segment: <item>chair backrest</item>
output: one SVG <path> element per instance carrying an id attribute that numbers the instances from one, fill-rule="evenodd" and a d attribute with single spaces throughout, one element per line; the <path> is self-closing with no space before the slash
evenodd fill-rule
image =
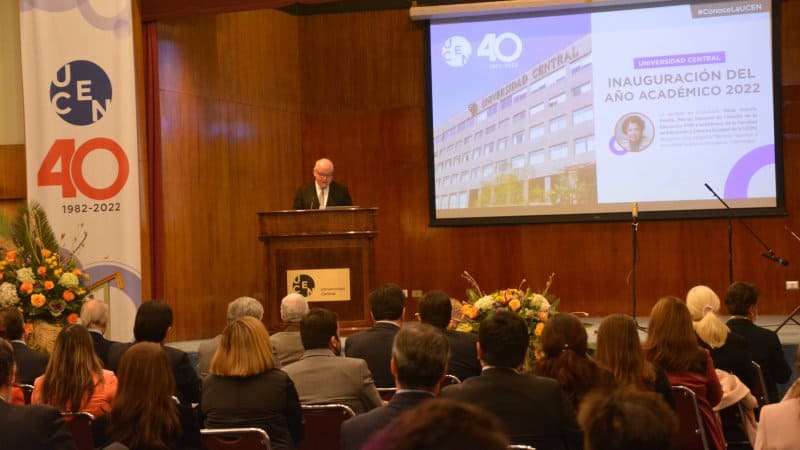
<path id="1" fill-rule="evenodd" d="M 450 385 L 456 384 L 460 384 L 461 380 L 457 377 L 455 375 L 447 374 L 442 381 L 440 385 L 441 388 L 443 388 Z"/>
<path id="2" fill-rule="evenodd" d="M 379 394 L 382 400 L 386 401 L 390 401 L 393 397 L 397 390 L 396 388 L 377 388 Z"/>
<path id="3" fill-rule="evenodd" d="M 315 450 L 319 449 L 336 450 L 340 450 L 341 423 L 346 420 L 355 416 L 355 412 L 348 406 L 343 404 L 320 404 L 318 405 L 302 405 L 302 411 L 305 424 L 305 437 L 296 448 L 298 450 Z"/>
<path id="4" fill-rule="evenodd" d="M 60 412 L 64 418 L 75 442 L 77 450 L 91 450 L 95 449 L 92 428 L 93 415 L 83 410 L 78 412 Z"/>
<path id="5" fill-rule="evenodd" d="M 755 386 L 750 390 L 758 402 L 759 406 L 763 406 L 769 404 L 771 400 L 769 398 L 761 366 L 756 361 L 751 361 L 751 365 L 755 381 Z"/>
<path id="6" fill-rule="evenodd" d="M 699 409 L 695 393 L 690 388 L 680 385 L 674 385 L 672 389 L 679 424 L 676 437 L 677 448 L 684 450 L 709 450 L 709 446 L 702 418 Z"/>
<path id="7" fill-rule="evenodd" d="M 747 430 L 747 425 L 745 417 L 745 412 L 741 402 L 737 403 L 728 407 L 718 411 L 717 415 L 720 421 L 726 442 L 729 450 L 739 449 L 744 450 L 752 450 L 751 444 L 748 437 Z"/>
<path id="8" fill-rule="evenodd" d="M 18 386 L 21 390 L 23 394 L 25 404 L 30 404 L 31 402 L 32 393 L 34 388 L 34 386 L 29 384 L 19 384 Z"/>
<path id="9" fill-rule="evenodd" d="M 257 428 L 222 428 L 218 429 L 201 429 L 200 431 L 203 442 L 208 450 L 271 450 L 271 444 L 269 436 L 263 429 Z"/>

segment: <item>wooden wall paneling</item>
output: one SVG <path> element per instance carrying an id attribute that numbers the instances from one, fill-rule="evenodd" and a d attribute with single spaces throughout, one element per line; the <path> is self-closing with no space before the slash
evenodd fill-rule
<path id="1" fill-rule="evenodd" d="M 25 147 L 23 144 L 0 145 L 0 200 L 14 200 L 25 199 L 27 190 L 26 179 L 26 170 Z"/>
<path id="2" fill-rule="evenodd" d="M 257 212 L 289 208 L 300 173 L 300 129 L 298 64 L 296 18 L 272 11 L 256 11 L 169 22 L 159 28 L 163 37 L 160 47 L 163 164 L 164 172 L 166 299 L 176 310 L 174 339 L 210 337 L 224 327 L 227 303 L 242 295 L 252 296 L 264 302 L 264 263 L 257 238 Z"/>

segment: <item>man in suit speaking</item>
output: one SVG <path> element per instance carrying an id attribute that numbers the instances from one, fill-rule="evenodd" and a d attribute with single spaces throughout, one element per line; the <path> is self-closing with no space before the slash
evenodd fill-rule
<path id="1" fill-rule="evenodd" d="M 297 192 L 294 200 L 293 209 L 299 210 L 304 209 L 322 209 L 333 206 L 352 206 L 353 202 L 345 185 L 333 181 L 334 164 L 328 158 L 323 158 L 316 161 L 313 170 L 314 182 L 300 187 Z"/>

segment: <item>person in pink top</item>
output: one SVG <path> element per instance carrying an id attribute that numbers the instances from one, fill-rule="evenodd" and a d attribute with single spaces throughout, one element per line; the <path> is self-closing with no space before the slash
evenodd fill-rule
<path id="1" fill-rule="evenodd" d="M 114 373 L 104 369 L 101 361 L 94 352 L 92 339 L 87 328 L 82 325 L 70 325 L 61 330 L 57 338 L 54 350 L 43 375 L 35 380 L 31 403 L 48 404 L 64 412 L 86 411 L 97 417 L 108 413 L 117 391 L 117 379 Z"/>

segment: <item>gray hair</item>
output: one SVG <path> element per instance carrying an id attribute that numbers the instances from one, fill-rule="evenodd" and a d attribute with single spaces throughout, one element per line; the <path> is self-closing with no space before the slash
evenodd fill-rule
<path id="1" fill-rule="evenodd" d="M 282 320 L 286 322 L 300 322 L 304 316 L 308 313 L 309 309 L 308 303 L 305 297 L 298 293 L 290 293 L 281 300 L 280 311 Z"/>
<path id="2" fill-rule="evenodd" d="M 228 322 L 231 322 L 239 318 L 248 316 L 253 317 L 259 320 L 262 320 L 264 312 L 263 306 L 261 304 L 258 300 L 253 298 L 244 296 L 245 297 L 239 297 L 228 304 L 227 317 Z"/>
<path id="3" fill-rule="evenodd" d="M 80 313 L 80 323 L 88 328 L 94 325 L 103 327 L 107 325 L 109 318 L 108 306 L 103 301 L 96 299 L 86 301 L 82 306 Z"/>

